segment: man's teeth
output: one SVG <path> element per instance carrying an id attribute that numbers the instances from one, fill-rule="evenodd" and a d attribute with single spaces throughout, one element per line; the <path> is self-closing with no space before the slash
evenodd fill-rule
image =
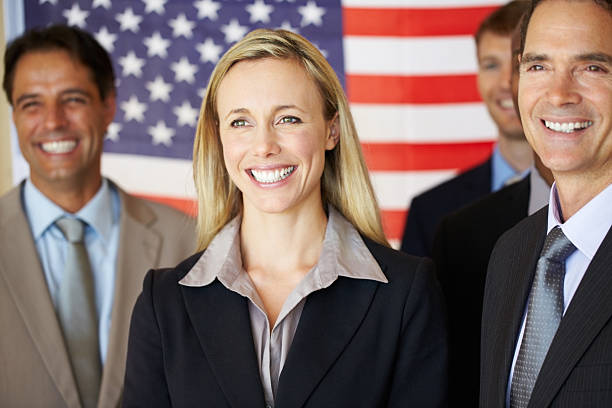
<path id="1" fill-rule="evenodd" d="M 251 173 L 256 180 L 261 183 L 273 183 L 278 182 L 286 178 L 294 171 L 295 167 L 294 166 L 290 166 L 282 169 L 268 170 L 251 170 Z"/>
<path id="2" fill-rule="evenodd" d="M 42 150 L 48 153 L 66 153 L 71 151 L 77 146 L 77 142 L 73 140 L 63 140 L 61 141 L 56 141 L 46 142 L 41 144 Z"/>
<path id="3" fill-rule="evenodd" d="M 574 122 L 566 122 L 562 123 L 549 121 L 545 121 L 545 126 L 550 129 L 558 132 L 571 133 L 576 130 L 580 130 L 589 127 L 594 123 L 592 121 Z"/>

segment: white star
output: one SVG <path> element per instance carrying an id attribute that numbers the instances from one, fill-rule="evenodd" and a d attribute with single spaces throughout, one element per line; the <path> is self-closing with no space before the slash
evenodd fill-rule
<path id="1" fill-rule="evenodd" d="M 119 140 L 119 133 L 122 128 L 122 125 L 118 123 L 113 122 L 108 126 L 106 134 L 106 139 L 116 142 Z"/>
<path id="2" fill-rule="evenodd" d="M 198 19 L 208 18 L 212 21 L 217 20 L 218 16 L 217 12 L 221 7 L 220 3 L 210 0 L 199 0 L 194 3 L 194 7 L 198 8 Z"/>
<path id="3" fill-rule="evenodd" d="M 302 15 L 301 26 L 303 27 L 312 24 L 318 26 L 322 26 L 322 16 L 326 13 L 325 8 L 316 6 L 318 5 L 314 2 L 309 0 L 306 6 L 302 6 L 298 7 L 298 12 Z"/>
<path id="4" fill-rule="evenodd" d="M 57 0 L 39 0 L 39 4 L 44 4 L 45 2 L 49 2 L 50 4 L 55 5 L 57 4 Z"/>
<path id="5" fill-rule="evenodd" d="M 190 83 L 194 83 L 195 79 L 195 74 L 197 71 L 197 66 L 189 63 L 188 59 L 186 57 L 182 57 L 179 62 L 172 63 L 171 68 L 175 74 L 175 82 L 184 81 Z"/>
<path id="6" fill-rule="evenodd" d="M 123 111 L 124 109 L 124 117 L 125 121 L 135 120 L 138 122 L 143 122 L 144 118 L 144 113 L 147 107 L 148 106 L 144 103 L 139 102 L 136 96 L 132 95 L 127 102 L 122 102 L 120 106 Z"/>
<path id="7" fill-rule="evenodd" d="M 139 25 L 142 21 L 142 17 L 134 14 L 131 8 L 128 7 L 124 12 L 116 15 L 116 19 L 120 24 L 120 30 L 123 31 L 129 30 L 136 34 L 139 30 Z"/>
<path id="8" fill-rule="evenodd" d="M 204 99 L 206 94 L 206 88 L 200 88 L 198 91 L 198 96 L 201 98 L 199 99 Z"/>
<path id="9" fill-rule="evenodd" d="M 313 43 L 315 46 L 321 53 L 326 59 L 328 55 L 328 53 L 325 49 L 319 48 L 321 47 L 317 44 L 319 43 Z"/>
<path id="10" fill-rule="evenodd" d="M 221 30 L 225 35 L 225 39 L 226 43 L 230 43 L 239 41 L 243 36 L 247 33 L 248 29 L 246 26 L 241 26 L 237 19 L 232 19 L 228 25 L 222 25 Z"/>
<path id="11" fill-rule="evenodd" d="M 167 58 L 167 49 L 170 45 L 170 41 L 165 39 L 161 37 L 160 33 L 157 30 L 152 36 L 144 39 L 143 42 L 146 46 L 148 50 L 147 53 L 148 57 L 158 56 L 162 58 Z"/>
<path id="12" fill-rule="evenodd" d="M 223 47 L 220 45 L 216 45 L 212 39 L 213 38 L 207 38 L 204 43 L 201 43 L 196 46 L 197 51 L 201 54 L 201 59 L 200 57 L 201 62 L 212 62 L 213 64 L 217 62 L 222 51 Z"/>
<path id="13" fill-rule="evenodd" d="M 146 83 L 146 87 L 150 94 L 150 98 L 152 101 L 161 100 L 165 102 L 169 102 L 169 95 L 173 88 L 171 84 L 165 82 L 162 76 L 158 75 L 154 81 L 150 81 Z"/>
<path id="14" fill-rule="evenodd" d="M 80 9 L 79 5 L 75 3 L 70 10 L 64 10 L 62 14 L 67 20 L 67 25 L 72 26 L 77 26 L 81 28 L 85 28 L 85 21 L 89 14 L 89 12 Z"/>
<path id="15" fill-rule="evenodd" d="M 109 32 L 105 25 L 95 34 L 96 40 L 110 53 L 112 53 L 114 49 L 114 43 L 117 39 L 117 35 Z"/>
<path id="16" fill-rule="evenodd" d="M 175 134 L 175 131 L 172 129 L 167 127 L 163 120 L 159 120 L 155 126 L 148 126 L 148 132 L 151 136 L 153 145 L 163 144 L 168 147 L 172 145 L 172 138 Z"/>
<path id="17" fill-rule="evenodd" d="M 138 58 L 135 54 L 134 51 L 130 51 L 126 56 L 119 58 L 118 62 L 122 66 L 123 70 L 122 74 L 125 78 L 130 75 L 133 75 L 138 78 L 142 76 L 142 68 L 145 64 L 145 59 Z"/>
<path id="18" fill-rule="evenodd" d="M 164 14 L 165 10 L 165 4 L 168 0 L 142 0 L 146 5 L 145 12 L 148 13 L 155 12 L 159 15 L 160 15 Z"/>
<path id="19" fill-rule="evenodd" d="M 285 30 L 300 34 L 298 28 L 291 26 L 290 22 L 286 20 L 285 21 L 284 20 L 279 28 Z"/>
<path id="20" fill-rule="evenodd" d="M 253 23 L 260 21 L 267 24 L 270 20 L 270 13 L 273 12 L 274 8 L 273 6 L 265 4 L 262 0 L 255 0 L 253 4 L 245 6 L 245 8 L 250 15 L 250 22 Z"/>
<path id="21" fill-rule="evenodd" d="M 93 0 L 92 7 L 92 8 L 96 8 L 101 6 L 108 10 L 111 6 L 111 1 L 109 0 Z"/>
<path id="22" fill-rule="evenodd" d="M 186 38 L 191 38 L 193 34 L 192 32 L 194 27 L 195 27 L 195 23 L 186 19 L 185 13 L 182 13 L 175 19 L 170 20 L 168 24 L 173 30 L 173 36 L 176 37 L 183 36 Z"/>
<path id="23" fill-rule="evenodd" d="M 192 107 L 188 101 L 184 101 L 181 106 L 175 107 L 173 111 L 177 118 L 177 125 L 182 126 L 187 125 L 193 127 L 196 125 L 198 116 L 198 110 Z"/>

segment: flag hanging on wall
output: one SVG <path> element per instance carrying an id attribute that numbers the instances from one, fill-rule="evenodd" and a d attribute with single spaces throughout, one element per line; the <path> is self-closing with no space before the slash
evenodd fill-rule
<path id="1" fill-rule="evenodd" d="M 107 133 L 103 158 L 103 172 L 131 192 L 189 210 L 193 208 L 194 190 L 191 179 L 191 150 L 200 106 L 211 70 L 222 54 L 245 34 L 255 28 L 284 28 L 300 33 L 316 45 L 328 59 L 346 89 L 379 203 L 387 236 L 396 246 L 400 239 L 410 200 L 414 195 L 489 157 L 496 131 L 476 90 L 476 61 L 473 34 L 479 23 L 503 1 L 499 0 L 121 0 L 23 0 L 25 29 L 59 22 L 78 26 L 92 33 L 112 56 L 117 78 L 117 114 Z"/>

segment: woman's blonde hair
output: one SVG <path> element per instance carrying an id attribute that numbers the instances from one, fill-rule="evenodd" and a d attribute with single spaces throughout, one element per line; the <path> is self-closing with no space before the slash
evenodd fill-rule
<path id="1" fill-rule="evenodd" d="M 300 63 L 318 87 L 324 102 L 324 113 L 326 120 L 331 120 L 338 113 L 339 141 L 334 150 L 326 151 L 325 162 L 321 186 L 323 203 L 333 205 L 365 236 L 384 245 L 388 245 L 382 229 L 379 209 L 372 188 L 355 127 L 345 94 L 333 70 L 321 53 L 313 45 L 300 35 L 284 30 L 257 29 L 251 32 L 226 52 L 213 70 L 202 105 L 195 138 L 193 156 L 193 170 L 198 199 L 198 250 L 204 249 L 223 226 L 240 212 L 242 202 L 241 193 L 231 180 L 225 167 L 219 133 L 219 122 L 217 108 L 217 93 L 221 82 L 233 65 L 241 61 L 266 58 L 293 59 Z"/>

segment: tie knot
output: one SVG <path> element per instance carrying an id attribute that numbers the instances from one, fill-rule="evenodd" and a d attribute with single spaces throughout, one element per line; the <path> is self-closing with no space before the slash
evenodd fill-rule
<path id="1" fill-rule="evenodd" d="M 84 222 L 75 218 L 63 217 L 55 221 L 55 223 L 62 233 L 66 239 L 71 243 L 78 243 L 83 242 L 84 233 L 84 229 L 85 225 Z"/>
<path id="2" fill-rule="evenodd" d="M 548 234 L 545 240 L 541 254 L 541 258 L 545 258 L 557 262 L 563 262 L 577 249 L 564 234 L 562 230 L 559 226 L 555 226 Z"/>

